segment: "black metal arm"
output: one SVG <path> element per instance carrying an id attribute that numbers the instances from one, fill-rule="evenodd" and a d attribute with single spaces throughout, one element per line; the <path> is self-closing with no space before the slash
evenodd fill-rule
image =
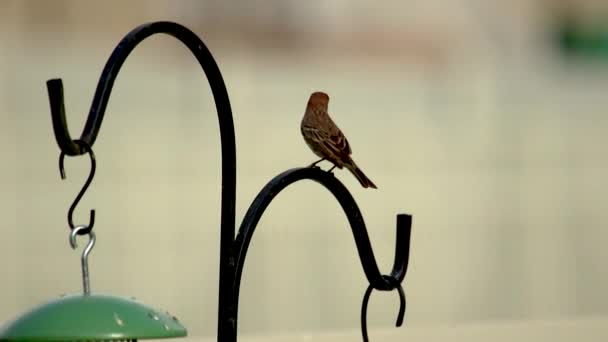
<path id="1" fill-rule="evenodd" d="M 114 82 L 123 63 L 136 46 L 147 37 L 159 33 L 164 33 L 176 38 L 186 45 L 194 55 L 203 69 L 210 84 L 217 110 L 220 128 L 222 160 L 221 234 L 220 249 L 220 266 L 218 340 L 224 340 L 223 336 L 232 334 L 230 327 L 225 326 L 229 320 L 230 304 L 230 292 L 233 277 L 230 273 L 230 265 L 231 248 L 235 234 L 236 169 L 236 149 L 233 119 L 228 94 L 219 68 L 209 50 L 196 34 L 183 26 L 172 22 L 154 22 L 138 26 L 126 35 L 118 44 L 109 58 L 101 74 L 84 129 L 79 140 L 84 141 L 88 146 L 92 147 L 98 135 Z M 47 83 L 54 132 L 56 140 L 63 154 L 71 156 L 81 155 L 88 152 L 72 139 L 67 127 L 62 83 L 61 79 L 50 79 Z"/>
<path id="2" fill-rule="evenodd" d="M 339 202 L 346 215 L 352 230 L 360 260 L 365 274 L 370 284 L 370 288 L 386 291 L 397 289 L 401 290 L 400 284 L 405 276 L 408 262 L 411 225 L 411 216 L 406 214 L 397 215 L 397 229 L 396 250 L 393 268 L 389 276 L 383 276 L 378 269 L 362 215 L 354 199 L 345 186 L 331 173 L 323 171 L 318 168 L 296 168 L 285 171 L 273 178 L 257 195 L 244 217 L 235 241 L 236 273 L 234 281 L 233 294 L 235 313 L 235 325 L 237 320 L 240 285 L 247 251 L 258 223 L 266 209 L 279 193 L 288 186 L 298 181 L 307 179 L 312 180 L 320 184 L 330 191 Z M 401 325 L 405 305 L 403 300 L 402 309 L 399 314 L 398 325 Z M 369 294 L 365 294 L 363 312 L 366 310 Z M 365 319 L 362 319 L 362 325 L 366 323 Z"/>
<path id="3" fill-rule="evenodd" d="M 401 284 L 405 276 L 408 264 L 411 215 L 397 215 L 397 231 L 396 250 L 393 268 L 389 275 L 382 275 L 377 266 L 361 213 L 352 196 L 340 181 L 331 174 L 314 168 L 303 168 L 289 170 L 277 176 L 263 188 L 252 204 L 244 218 L 237 236 L 235 240 L 236 162 L 236 152 L 233 120 L 228 96 L 224 82 L 218 67 L 210 52 L 204 44 L 193 32 L 178 24 L 170 22 L 154 22 L 137 27 L 125 36 L 112 53 L 101 75 L 84 129 L 79 139 L 73 140 L 68 130 L 66 121 L 62 82 L 60 78 L 47 81 L 54 133 L 63 155 L 75 156 L 84 154 L 88 151 L 84 146 L 92 147 L 97 137 L 114 82 L 122 65 L 130 53 L 142 40 L 156 33 L 165 33 L 178 39 L 187 46 L 199 62 L 209 80 L 217 110 L 220 127 L 222 158 L 222 184 L 220 262 L 218 323 L 218 342 L 236 342 L 237 335 L 238 300 L 242 273 L 247 250 L 258 222 L 265 209 L 280 191 L 292 183 L 304 179 L 311 179 L 326 187 L 340 203 L 351 226 L 364 272 L 372 288 L 385 291 L 399 289 L 402 301 L 399 317 L 403 317 L 404 299 Z M 365 306 L 368 299 L 363 298 Z"/>
<path id="4" fill-rule="evenodd" d="M 236 260 L 236 268 L 235 289 L 238 299 L 238 290 L 248 248 L 258 223 L 261 217 L 272 200 L 284 189 L 295 182 L 307 179 L 312 180 L 322 185 L 331 192 L 339 202 L 346 215 L 352 230 L 360 260 L 365 274 L 370 284 L 377 290 L 393 290 L 397 284 L 403 280 L 407 268 L 408 256 L 409 246 L 411 226 L 411 216 L 404 214 L 397 216 L 397 234 L 395 259 L 391 276 L 395 281 L 389 281 L 382 276 L 378 268 L 373 252 L 362 215 L 353 197 L 342 183 L 331 173 L 323 171 L 318 168 L 296 168 L 285 171 L 273 178 L 258 194 L 246 213 L 238 233 L 235 246 Z"/>
<path id="5" fill-rule="evenodd" d="M 101 126 L 114 82 L 124 62 L 135 47 L 146 38 L 157 33 L 163 33 L 175 37 L 190 49 L 202 67 L 210 83 L 219 118 L 222 144 L 222 156 L 232 160 L 229 161 L 234 164 L 232 159 L 236 160 L 235 153 L 229 153 L 235 150 L 233 121 L 229 99 L 220 70 L 209 50 L 196 34 L 183 26 L 172 22 L 164 22 L 160 21 L 141 25 L 129 32 L 118 44 L 109 58 L 100 77 L 84 129 L 79 139 L 93 147 Z M 47 81 L 47 88 L 49 96 L 54 131 L 57 142 L 63 152 L 70 156 L 80 155 L 87 152 L 71 138 L 66 121 L 62 79 L 52 79 Z"/>

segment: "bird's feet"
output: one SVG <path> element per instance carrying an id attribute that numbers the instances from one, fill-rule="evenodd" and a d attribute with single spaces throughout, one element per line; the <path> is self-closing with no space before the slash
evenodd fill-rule
<path id="1" fill-rule="evenodd" d="M 322 168 L 316 164 L 327 159 L 323 158 L 313 163 L 308 166 L 310 168 L 317 168 L 322 170 Z M 332 172 L 336 167 L 335 163 L 332 167 L 328 170 L 325 172 L 332 174 L 333 176 L 333 172 Z"/>
<path id="2" fill-rule="evenodd" d="M 310 168 L 321 168 L 315 164 L 317 164 L 322 161 L 326 159 L 324 158 L 322 158 L 318 160 L 308 166 Z"/>
<path id="3" fill-rule="evenodd" d="M 336 167 L 335 164 L 334 166 L 329 169 L 330 170 L 325 171 L 327 173 L 331 174 L 332 176 L 334 175 L 333 171 Z M 313 166 L 313 168 L 318 168 L 322 170 L 323 172 L 324 170 L 322 168 L 318 166 Z"/>

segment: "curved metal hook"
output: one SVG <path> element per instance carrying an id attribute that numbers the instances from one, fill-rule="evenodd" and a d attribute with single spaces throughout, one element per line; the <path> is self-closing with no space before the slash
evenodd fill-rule
<path id="1" fill-rule="evenodd" d="M 235 241 L 236 272 L 233 288 L 234 304 L 235 312 L 238 312 L 238 306 L 241 278 L 247 251 L 259 220 L 271 202 L 280 192 L 291 184 L 304 179 L 308 179 L 318 182 L 331 192 L 340 204 L 346 215 L 352 230 L 360 260 L 367 279 L 373 288 L 388 291 L 399 287 L 405 276 L 409 255 L 409 243 L 411 232 L 411 216 L 405 214 L 397 215 L 397 226 L 396 251 L 393 268 L 390 276 L 382 276 L 378 268 L 362 215 L 353 197 L 344 185 L 332 174 L 316 168 L 295 168 L 284 172 L 273 178 L 260 192 L 250 206 L 242 222 Z"/>
<path id="2" fill-rule="evenodd" d="M 70 231 L 69 240 L 70 244 L 73 249 L 77 248 L 76 236 L 78 235 L 89 234 L 89 241 L 82 253 L 81 258 L 82 277 L 84 294 L 86 295 L 90 294 L 89 270 L 88 269 L 88 256 L 95 244 L 96 238 L 95 234 L 90 228 L 85 225 L 79 225 Z"/>
<path id="3" fill-rule="evenodd" d="M 71 205 L 68 212 L 68 222 L 71 229 L 74 230 L 76 228 L 73 222 L 73 214 L 76 207 L 86 191 L 90 185 L 94 177 L 96 169 L 96 161 L 94 153 L 92 149 L 89 144 L 81 140 L 76 140 L 76 143 L 84 149 L 89 154 L 91 162 L 91 169 L 88 177 L 85 183 L 75 199 Z M 82 235 L 90 233 L 94 225 L 95 219 L 95 211 L 93 208 L 90 212 L 90 217 L 88 225 L 84 226 L 86 229 L 79 230 L 79 234 Z M 63 152 L 61 152 L 59 160 L 59 166 L 61 178 L 65 180 L 66 176 L 64 166 L 64 159 L 66 154 Z"/>
<path id="4" fill-rule="evenodd" d="M 174 22 L 160 21 L 140 25 L 127 34 L 118 44 L 109 58 L 101 74 L 89 112 L 85 126 L 79 139 L 93 146 L 99 132 L 113 85 L 124 62 L 138 44 L 148 37 L 158 33 L 163 33 L 175 37 L 190 49 L 203 69 L 209 81 L 220 120 L 220 131 L 222 142 L 222 151 L 230 162 L 235 162 L 231 155 L 230 150 L 234 150 L 234 130 L 230 104 L 227 92 L 220 70 L 209 50 L 199 37 L 187 28 Z M 53 126 L 56 140 L 61 150 L 71 156 L 85 154 L 84 150 L 72 139 L 67 126 L 63 86 L 61 79 L 49 79 L 47 83 Z"/>
<path id="5" fill-rule="evenodd" d="M 367 289 L 364 295 L 362 304 L 361 319 L 361 326 L 363 341 L 368 342 L 369 340 L 367 330 L 367 308 L 370 296 L 374 287 L 370 284 Z M 398 291 L 400 302 L 400 307 L 398 315 L 396 322 L 396 327 L 400 327 L 403 323 L 406 308 L 406 304 L 405 295 L 402 286 L 398 283 L 396 287 Z M 386 278 L 391 276 L 383 276 Z M 392 280 L 396 282 L 396 278 Z"/>

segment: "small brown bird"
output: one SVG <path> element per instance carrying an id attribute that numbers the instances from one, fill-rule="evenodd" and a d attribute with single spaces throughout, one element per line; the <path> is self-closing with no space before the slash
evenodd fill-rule
<path id="1" fill-rule="evenodd" d="M 326 93 L 320 92 L 316 92 L 311 95 L 307 105 L 305 113 L 301 123 L 301 132 L 307 144 L 315 154 L 321 158 L 309 166 L 312 167 L 323 160 L 327 160 L 335 164 L 329 171 L 337 167 L 341 170 L 344 166 L 354 175 L 364 188 L 370 187 L 376 189 L 375 185 L 361 170 L 355 163 L 350 156 L 352 152 L 347 139 L 330 117 L 328 113 L 328 107 L 329 97 Z"/>

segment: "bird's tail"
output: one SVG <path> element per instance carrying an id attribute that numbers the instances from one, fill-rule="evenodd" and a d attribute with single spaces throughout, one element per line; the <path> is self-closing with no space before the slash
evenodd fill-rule
<path id="1" fill-rule="evenodd" d="M 351 158 L 350 163 L 345 163 L 344 165 L 357 179 L 364 188 L 366 188 L 370 187 L 376 189 L 377 189 L 376 185 L 371 181 L 355 163 Z"/>

